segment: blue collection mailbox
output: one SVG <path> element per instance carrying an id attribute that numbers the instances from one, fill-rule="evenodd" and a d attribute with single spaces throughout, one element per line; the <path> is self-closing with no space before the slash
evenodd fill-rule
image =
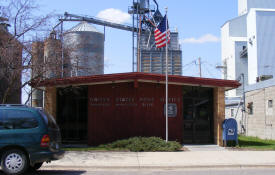
<path id="1" fill-rule="evenodd" d="M 237 121 L 235 119 L 231 118 L 227 119 L 225 119 L 223 123 L 223 145 L 226 146 L 227 146 L 227 141 L 235 141 L 236 144 L 238 144 L 238 132 Z"/>

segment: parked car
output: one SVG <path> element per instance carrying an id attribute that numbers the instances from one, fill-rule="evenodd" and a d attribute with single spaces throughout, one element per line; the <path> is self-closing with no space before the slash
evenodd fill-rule
<path id="1" fill-rule="evenodd" d="M 60 159 L 64 156 L 64 151 L 60 150 L 61 140 L 61 136 L 59 128 L 56 123 L 53 117 L 41 109 L 29 107 L 24 105 L 0 105 L 0 156 L 1 168 L 6 174 L 10 174 L 14 175 L 21 174 L 29 170 L 36 170 L 40 168 L 44 162 L 49 162 Z"/>

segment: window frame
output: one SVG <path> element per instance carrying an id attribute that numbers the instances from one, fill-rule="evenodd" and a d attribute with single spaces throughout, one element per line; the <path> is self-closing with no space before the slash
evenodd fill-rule
<path id="1" fill-rule="evenodd" d="M 48 113 L 44 110 L 39 110 L 40 115 L 42 116 L 43 120 L 48 128 L 55 129 L 59 129 L 59 127 L 56 122 L 56 121 L 53 116 Z"/>
<path id="2" fill-rule="evenodd" d="M 273 108 L 273 100 L 269 100 L 267 101 L 268 107 L 269 108 Z"/>
<path id="3" fill-rule="evenodd" d="M 248 113 L 249 115 L 253 115 L 254 113 L 254 104 L 255 103 L 252 102 L 248 103 L 247 109 L 248 107 Z"/>
<path id="4" fill-rule="evenodd" d="M 230 112 L 231 117 L 234 117 L 235 110 L 236 109 L 232 108 L 231 107 Z"/>
<path id="5" fill-rule="evenodd" d="M 3 116 L 2 117 L 3 128 L 0 128 L 0 130 L 23 130 L 34 129 L 39 127 L 39 121 L 38 119 L 32 111 L 25 110 L 11 109 L 3 109 L 2 112 Z M 21 118 L 17 116 L 11 117 L 9 117 L 7 113 L 11 113 L 8 111 L 14 111 L 22 113 L 23 111 L 26 115 L 26 113 L 29 113 L 29 116 L 27 114 L 25 117 L 21 117 L 24 118 L 25 120 L 28 119 L 30 120 L 25 123 L 18 125 L 19 124 L 14 122 L 19 120 Z M 23 125 L 24 124 L 28 124 L 26 123 L 29 122 L 28 125 L 32 127 L 22 127 Z M 6 124 L 10 124 L 10 128 L 8 128 L 5 126 L 4 125 Z M 32 117 L 29 117 L 30 115 Z M 33 123 L 31 123 L 32 120 Z M 26 117 L 27 115 L 28 117 Z"/>

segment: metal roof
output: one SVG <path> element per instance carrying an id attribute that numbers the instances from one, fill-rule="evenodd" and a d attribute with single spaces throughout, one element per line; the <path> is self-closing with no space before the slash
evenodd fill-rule
<path id="1" fill-rule="evenodd" d="M 110 74 L 98 75 L 78 77 L 72 77 L 57 79 L 51 79 L 42 81 L 37 84 L 35 82 L 30 85 L 37 88 L 48 87 L 61 87 L 74 85 L 73 86 L 87 85 L 104 84 L 108 84 L 126 82 L 147 82 L 154 83 L 165 84 L 165 75 L 159 74 L 146 73 L 136 72 L 126 73 Z M 182 85 L 196 86 L 211 87 L 222 87 L 227 90 L 236 88 L 240 86 L 240 82 L 233 80 L 228 80 L 216 79 L 206 78 L 192 77 L 173 75 L 169 75 L 169 84 Z"/>
<path id="2" fill-rule="evenodd" d="M 245 86 L 245 92 L 249 92 L 251 91 L 258 90 L 271 87 L 274 86 L 275 86 L 275 78 L 271 78 L 273 79 L 270 79 L 263 81 L 258 82 L 254 84 L 252 84 Z"/>
<path id="3" fill-rule="evenodd" d="M 99 31 L 92 25 L 87 22 L 83 21 L 85 22 L 82 22 L 72 28 L 67 31 L 68 32 L 91 32 L 102 33 Z"/>

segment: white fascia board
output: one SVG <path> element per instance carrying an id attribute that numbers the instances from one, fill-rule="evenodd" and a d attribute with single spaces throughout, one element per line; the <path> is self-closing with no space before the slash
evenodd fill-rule
<path id="1" fill-rule="evenodd" d="M 238 16 L 236 17 L 226 21 L 221 27 L 222 28 L 227 24 L 231 24 L 229 23 L 237 19 L 247 15 L 248 14 L 244 14 L 240 16 Z M 274 10 L 275 10 L 275 9 L 274 8 Z"/>
<path id="2" fill-rule="evenodd" d="M 228 20 L 219 28 L 222 28 L 231 22 L 233 20 Z"/>
<path id="3" fill-rule="evenodd" d="M 271 12 L 275 12 L 275 9 L 271 9 L 259 8 L 251 8 L 249 12 L 250 14 L 250 11 L 257 11 L 255 12 L 260 11 Z"/>
<path id="4" fill-rule="evenodd" d="M 231 37 L 229 38 L 233 41 L 245 41 L 243 42 L 247 41 L 247 37 Z"/>

